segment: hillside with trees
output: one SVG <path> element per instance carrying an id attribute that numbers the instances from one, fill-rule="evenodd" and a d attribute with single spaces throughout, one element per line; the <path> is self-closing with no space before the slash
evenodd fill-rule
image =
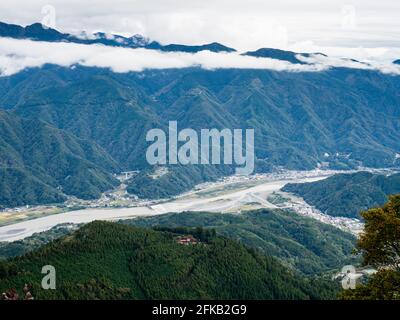
<path id="1" fill-rule="evenodd" d="M 195 184 L 216 179 L 234 172 L 234 166 L 208 165 L 199 169 L 197 165 L 177 166 L 167 166 L 171 173 L 157 179 L 151 178 L 152 170 L 145 157 L 147 147 L 146 134 L 150 129 L 159 128 L 167 132 L 169 121 L 178 121 L 178 129 L 191 128 L 200 133 L 200 129 L 254 129 L 255 143 L 255 172 L 270 172 L 275 168 L 310 170 L 322 164 L 327 168 L 353 169 L 360 166 L 371 167 L 394 167 L 399 165 L 400 135 L 398 130 L 400 77 L 367 70 L 339 68 L 318 72 L 279 72 L 268 70 L 228 69 L 205 70 L 200 68 L 190 68 L 155 70 L 145 70 L 141 72 L 117 73 L 107 69 L 78 66 L 67 68 L 51 65 L 46 65 L 40 68 L 33 68 L 8 77 L 0 77 L 0 107 L 22 118 L 39 120 L 81 139 L 103 150 L 107 155 L 104 159 L 113 159 L 122 171 L 140 170 L 141 174 L 129 181 L 128 191 L 142 198 L 162 198 L 175 195 L 192 188 Z M 99 185 L 101 190 L 105 179 L 95 179 L 90 186 Z M 274 52 L 275 59 L 294 54 L 289 52 L 278 54 Z M 6 157 L 6 151 L 0 149 L 0 157 Z M 15 186 L 9 183 L 9 189 L 15 190 Z M 99 193 L 94 190 L 89 196 L 94 196 Z M 107 173 L 114 173 L 112 169 L 106 169 Z M 79 187 L 79 182 L 72 186 Z"/>
<path id="2" fill-rule="evenodd" d="M 54 127 L 40 120 L 33 119 L 29 120 L 20 118 L 14 114 L 0 110 L 0 207 L 11 207 L 31 204 L 59 203 L 65 200 L 67 195 L 71 195 L 86 199 L 98 198 L 101 193 L 116 186 L 118 182 L 111 173 L 117 171 L 118 166 L 106 153 L 102 148 L 95 144 L 86 140 L 80 139 L 69 133 Z"/>
<path id="3" fill-rule="evenodd" d="M 358 262 L 358 257 L 352 255 L 356 239 L 353 235 L 326 224 L 321 223 L 312 219 L 303 217 L 295 213 L 282 210 L 273 210 L 264 209 L 242 213 L 241 215 L 200 212 L 187 212 L 176 214 L 169 214 L 145 218 L 121 221 L 121 223 L 130 224 L 143 227 L 191 228 L 201 226 L 206 229 L 212 229 L 222 236 L 237 240 L 249 247 L 256 248 L 269 256 L 274 256 L 290 269 L 309 275 L 328 272 L 340 268 L 344 265 Z"/>
<path id="4" fill-rule="evenodd" d="M 304 198 L 306 202 L 314 206 L 328 215 L 355 218 L 360 218 L 359 213 L 363 210 L 383 205 L 388 199 L 388 195 L 400 193 L 400 174 L 385 175 L 366 172 L 359 172 L 351 174 L 338 174 L 323 180 L 307 183 L 286 184 L 282 190 L 293 193 Z"/>
<path id="5" fill-rule="evenodd" d="M 201 238 L 198 229 L 192 232 L 199 237 L 199 244 L 185 245 L 177 243 L 177 238 L 180 234 L 170 231 L 160 231 L 98 221 L 86 225 L 77 231 L 26 255 L 0 263 L 0 291 L 23 288 L 25 283 L 30 283 L 32 295 L 37 299 L 324 299 L 333 297 L 337 292 L 332 283 L 317 279 L 307 279 L 290 271 L 273 258 L 265 256 L 256 250 L 250 249 L 235 241 L 216 236 L 213 232 L 205 233 Z M 43 290 L 40 286 L 42 277 L 41 268 L 45 265 L 53 265 L 57 273 L 57 290 Z"/>

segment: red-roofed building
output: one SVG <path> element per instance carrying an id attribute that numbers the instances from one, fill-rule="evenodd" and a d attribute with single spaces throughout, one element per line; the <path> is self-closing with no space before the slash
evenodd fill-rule
<path id="1" fill-rule="evenodd" d="M 193 237 L 194 236 L 189 235 L 187 236 L 181 236 L 177 238 L 176 242 L 183 245 L 198 244 L 198 240 Z"/>

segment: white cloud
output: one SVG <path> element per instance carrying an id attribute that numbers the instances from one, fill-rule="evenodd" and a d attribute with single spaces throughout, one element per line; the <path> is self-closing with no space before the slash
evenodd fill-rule
<path id="1" fill-rule="evenodd" d="M 289 50 L 296 52 L 306 52 L 311 53 L 320 52 L 326 54 L 330 56 L 341 58 L 350 58 L 362 61 L 368 61 L 372 62 L 376 61 L 385 62 L 389 63 L 400 58 L 400 48 L 392 47 L 375 47 L 371 48 L 358 46 L 358 47 L 325 46 L 317 45 L 311 41 L 306 41 L 304 42 L 294 43 L 288 47 L 288 51 Z"/>
<path id="2" fill-rule="evenodd" d="M 294 64 L 284 61 L 265 58 L 259 58 L 241 55 L 237 53 L 215 53 L 208 51 L 202 51 L 194 54 L 177 52 L 163 52 L 154 50 L 121 48 L 99 45 L 87 45 L 61 42 L 57 43 L 0 38 L 0 68 L 2 76 L 12 75 L 26 68 L 43 66 L 45 64 L 53 64 L 68 67 L 78 64 L 84 66 L 109 68 L 115 72 L 141 71 L 147 69 L 183 68 L 197 66 L 207 69 L 231 68 L 268 69 L 277 71 L 300 72 L 318 72 L 334 66 L 364 69 L 376 69 L 388 73 L 400 74 L 400 66 L 379 62 L 375 62 L 371 65 L 356 62 L 333 57 L 325 57 L 321 55 L 314 55 L 307 59 L 298 57 L 313 64 L 309 65 Z"/>
<path id="3" fill-rule="evenodd" d="M 68 32 L 86 30 L 90 32 L 99 31 L 129 35 L 139 33 L 163 43 L 199 44 L 217 41 L 242 50 L 250 50 L 262 47 L 275 47 L 285 49 L 287 45 L 298 42 L 309 41 L 326 46 L 361 46 L 366 47 L 389 46 L 400 47 L 400 21 L 399 17 L 400 1 L 390 0 L 285 0 L 275 1 L 253 0 L 131 0 L 67 0 L 0 0 L 0 20 L 24 25 L 42 21 L 43 17 L 41 10 L 44 5 L 53 5 L 56 11 L 56 28 Z M 355 10 L 345 10 L 349 5 Z"/>

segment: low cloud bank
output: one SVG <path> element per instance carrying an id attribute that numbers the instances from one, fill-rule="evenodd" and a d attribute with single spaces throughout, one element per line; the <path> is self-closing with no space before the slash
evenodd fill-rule
<path id="1" fill-rule="evenodd" d="M 316 72 L 326 70 L 333 67 L 346 67 L 350 68 L 375 70 L 387 73 L 400 75 L 400 66 L 389 63 L 377 62 L 364 63 L 348 59 L 334 58 L 321 55 L 313 55 L 307 58 L 299 55 L 298 58 L 309 64 L 294 64 L 284 61 L 266 58 L 260 58 L 240 55 L 239 53 L 216 53 L 208 51 L 202 51 L 197 53 L 165 52 L 140 48 L 140 49 L 119 48 L 100 45 L 88 45 L 69 43 L 62 43 L 43 42 L 5 38 L 0 38 L 0 76 L 10 76 L 27 68 L 40 67 L 46 64 L 53 64 L 68 67 L 78 64 L 83 66 L 109 68 L 113 71 L 121 73 L 133 71 L 142 71 L 146 69 L 160 69 L 175 68 L 200 67 L 210 70 L 224 68 L 259 69 L 293 72 Z"/>

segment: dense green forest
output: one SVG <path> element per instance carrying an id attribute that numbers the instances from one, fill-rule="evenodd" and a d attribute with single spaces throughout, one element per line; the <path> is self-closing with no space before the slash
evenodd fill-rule
<path id="1" fill-rule="evenodd" d="M 235 241 L 215 236 L 212 232 L 204 233 L 196 229 L 192 232 L 201 238 L 202 242 L 195 245 L 180 245 L 176 240 L 178 234 L 170 231 L 159 231 L 106 222 L 93 222 L 70 234 L 24 256 L 0 262 L 0 292 L 15 288 L 20 291 L 25 283 L 32 284 L 32 295 L 37 299 L 321 299 L 334 297 L 338 289 L 332 282 L 315 278 L 309 279 L 300 276 L 288 270 L 273 258 L 265 256 L 256 250 L 247 248 Z M 42 277 L 41 268 L 45 265 L 52 265 L 57 269 L 57 290 L 43 290 L 40 286 Z"/>
<path id="2" fill-rule="evenodd" d="M 103 168 L 108 159 L 123 170 L 143 170 L 143 174 L 130 182 L 128 191 L 144 198 L 163 198 L 188 190 L 196 183 L 207 181 L 232 173 L 234 167 L 212 166 L 200 169 L 196 166 L 170 166 L 171 173 L 158 179 L 153 179 L 146 175 L 151 169 L 145 158 L 147 143 L 145 138 L 148 129 L 159 128 L 167 131 L 168 121 L 177 120 L 179 129 L 191 128 L 197 131 L 204 128 L 230 129 L 241 128 L 255 128 L 255 172 L 268 172 L 277 167 L 289 169 L 312 169 L 323 163 L 325 167 L 348 169 L 360 166 L 379 167 L 390 167 L 398 165 L 400 160 L 395 156 L 399 149 L 398 110 L 397 106 L 400 84 L 399 77 L 371 71 L 340 68 L 322 72 L 305 73 L 277 72 L 266 70 L 238 70 L 234 69 L 204 70 L 200 68 L 190 68 L 123 73 L 115 73 L 110 70 L 77 66 L 73 69 L 47 65 L 40 68 L 26 70 L 13 76 L 0 78 L 0 107 L 23 118 L 40 120 L 90 144 L 97 152 L 101 147 L 103 162 L 88 160 L 108 172 L 115 172 L 110 168 Z M 95 197 L 111 181 L 97 170 L 88 183 L 83 175 L 78 175 L 74 183 L 63 187 L 65 191 L 88 197 Z M 272 52 L 276 58 L 285 60 L 294 54 Z M 11 180 L 7 183 L 9 190 L 16 190 Z M 41 144 L 41 138 L 34 136 L 36 143 Z M 59 178 L 76 176 L 68 173 Z M 0 159 L 8 153 L 0 151 Z M 265 49 L 256 54 L 266 55 Z M 76 169 L 86 166 L 80 162 Z M 60 185 L 59 180 L 50 187 Z"/>
<path id="3" fill-rule="evenodd" d="M 231 167 L 222 165 L 218 166 L 208 165 L 192 166 L 179 165 L 177 166 L 168 166 L 168 173 L 160 177 L 153 179 L 151 176 L 153 169 L 142 171 L 132 179 L 129 182 L 127 189 L 128 192 L 136 195 L 141 198 L 154 199 L 160 199 L 172 197 L 184 192 L 205 181 L 215 181 L 223 175 L 229 175 L 234 173 Z M 215 167 L 219 167 L 216 172 Z"/>
<path id="4" fill-rule="evenodd" d="M 363 210 L 383 205 L 388 199 L 388 195 L 400 193 L 400 174 L 387 175 L 364 172 L 360 172 L 352 174 L 338 174 L 323 180 L 315 182 L 307 183 L 287 184 L 282 190 L 287 192 L 291 192 L 300 196 L 308 203 L 329 215 L 360 218 L 359 213 Z"/>
<path id="5" fill-rule="evenodd" d="M 88 199 L 99 197 L 102 192 L 114 187 L 118 183 L 116 179 L 112 177 L 111 172 L 117 170 L 118 166 L 105 152 L 102 148 L 85 140 L 77 138 L 71 134 L 38 120 L 25 120 L 11 113 L 0 110 L 0 207 L 10 207 L 31 204 L 56 203 L 65 200 L 65 195 L 73 195 L 81 198 Z"/>
<path id="6" fill-rule="evenodd" d="M 259 250 L 270 256 L 276 257 L 285 265 L 291 269 L 299 271 L 305 274 L 315 274 L 340 269 L 343 265 L 359 262 L 358 257 L 351 254 L 357 239 L 352 235 L 336 228 L 309 218 L 302 217 L 295 213 L 282 210 L 271 210 L 263 209 L 238 215 L 201 212 L 188 212 L 176 214 L 169 214 L 145 218 L 121 221 L 121 223 L 131 224 L 144 227 L 167 227 L 172 228 L 201 226 L 205 228 L 212 228 L 219 234 L 229 238 L 237 240 L 246 245 Z"/>
<path id="7" fill-rule="evenodd" d="M 362 264 L 365 266 L 373 266 L 377 272 L 363 281 L 363 279 L 357 281 L 355 288 L 342 291 L 340 296 L 342 299 L 355 300 L 400 300 L 400 249 L 399 245 L 400 233 L 400 195 L 391 195 L 387 203 L 382 206 L 362 212 L 362 216 L 365 221 L 364 231 L 360 236 L 357 242 L 357 249 L 362 255 Z"/>

